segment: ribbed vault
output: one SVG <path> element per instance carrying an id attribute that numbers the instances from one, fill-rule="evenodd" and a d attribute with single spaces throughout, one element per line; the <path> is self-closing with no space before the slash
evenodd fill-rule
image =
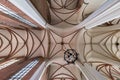
<path id="1" fill-rule="evenodd" d="M 97 80 L 96 77 L 99 80 L 104 79 L 99 77 L 102 76 L 106 79 L 111 80 L 119 80 L 120 78 L 120 43 L 120 18 L 114 19 L 103 24 L 101 24 L 97 27 L 89 29 L 86 29 L 86 25 L 85 27 L 80 24 L 81 23 L 95 11 L 103 4 L 108 0 L 52 0 L 28 0 L 29 6 L 32 5 L 34 10 L 38 15 L 43 17 L 46 21 L 45 26 L 48 28 L 44 28 L 37 22 L 29 16 L 25 14 L 22 10 L 18 8 L 9 1 L 4 0 L 0 0 L 0 18 L 1 16 L 0 23 L 0 57 L 1 63 L 5 63 L 3 62 L 11 59 L 22 58 L 22 61 L 29 60 L 39 57 L 44 57 L 43 64 L 45 60 L 46 61 L 48 62 L 52 61 L 52 62 L 49 66 L 45 65 L 41 71 L 41 74 L 43 69 L 43 74 L 39 75 L 41 80 Z M 75 49 L 78 54 L 78 59 L 75 64 L 68 64 L 64 59 L 64 52 L 68 49 Z M 94 24 L 96 19 L 92 18 Z M 98 15 L 97 19 L 98 18 L 102 15 Z M 93 23 L 88 21 L 87 23 Z M 79 68 L 77 62 L 79 62 Z"/>

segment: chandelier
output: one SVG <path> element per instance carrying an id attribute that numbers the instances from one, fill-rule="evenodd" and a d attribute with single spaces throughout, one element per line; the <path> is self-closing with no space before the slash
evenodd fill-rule
<path id="1" fill-rule="evenodd" d="M 75 63 L 75 62 L 78 58 L 78 53 L 73 49 L 67 49 L 64 53 L 64 59 L 68 64 L 71 63 Z"/>

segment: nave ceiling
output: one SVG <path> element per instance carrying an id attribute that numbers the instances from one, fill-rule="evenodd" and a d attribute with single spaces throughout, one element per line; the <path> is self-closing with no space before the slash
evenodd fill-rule
<path id="1" fill-rule="evenodd" d="M 45 58 L 46 59 L 55 59 L 53 63 L 48 68 L 44 74 L 42 78 L 42 80 L 87 80 L 83 73 L 73 64 L 69 64 L 65 62 L 64 57 L 64 52 L 68 49 L 75 49 L 79 55 L 78 54 L 79 61 L 83 64 L 88 65 L 92 67 L 102 74 L 103 76 L 109 80 L 115 80 L 120 79 L 120 62 L 120 49 L 119 51 L 120 43 L 120 32 L 119 28 L 120 24 L 120 19 L 118 18 L 105 23 L 100 25 L 97 27 L 91 29 L 87 29 L 83 28 L 76 30 L 70 30 L 68 29 L 74 27 L 79 24 L 95 11 L 103 4 L 108 0 L 28 0 L 41 15 L 46 22 L 46 26 L 50 26 L 45 29 L 42 26 L 23 11 L 10 2 L 11 0 L 5 1 L 7 0 L 1 0 L 0 2 L 0 6 L 2 6 L 4 5 L 16 14 L 10 13 L 9 11 L 5 13 L 3 9 L 0 7 L 0 17 L 1 17 L 0 22 L 0 58 L 2 59 L 21 58 L 27 58 L 27 59 L 41 56 Z M 24 21 L 23 22 L 19 19 L 24 19 Z M 20 17 L 14 15 L 18 14 Z M 46 77 L 46 74 L 48 74 L 48 77 Z M 12 14 L 13 16 L 10 15 Z"/>

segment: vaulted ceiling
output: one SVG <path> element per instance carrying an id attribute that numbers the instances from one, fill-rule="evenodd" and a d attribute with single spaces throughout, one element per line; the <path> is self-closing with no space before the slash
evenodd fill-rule
<path id="1" fill-rule="evenodd" d="M 120 32 L 120 16 L 115 17 L 113 16 L 112 20 L 106 21 L 99 24 L 100 25 L 98 25 L 94 23 L 99 23 L 96 21 L 100 19 L 105 16 L 93 16 L 91 19 L 91 14 L 92 14 L 100 8 L 101 10 L 100 6 L 111 0 L 7 0 L 1 0 L 0 3 L 0 54 L 0 58 L 4 58 L 6 59 L 19 57 L 26 58 L 32 58 L 41 56 L 45 58 L 46 59 L 52 59 L 59 58 L 61 59 L 54 60 L 52 64 L 48 67 L 49 72 L 45 74 L 48 74 L 48 79 L 46 79 L 45 75 L 42 78 L 42 80 L 83 80 L 87 80 L 84 74 L 73 64 L 67 64 L 64 59 L 64 52 L 68 49 L 75 49 L 79 55 L 78 56 L 79 59 L 82 64 L 86 64 L 87 63 L 92 67 L 98 71 L 105 77 L 109 80 L 117 80 L 120 76 L 120 71 L 119 67 L 120 63 L 120 50 L 119 52 L 120 42 L 119 38 Z M 87 26 L 88 28 L 90 23 L 90 27 L 91 26 L 96 28 L 87 29 Z M 120 5 L 120 1 L 118 0 L 118 5 Z M 90 20 L 93 21 L 94 22 L 90 22 Z M 99 18 L 96 20 L 95 18 Z M 119 6 L 118 9 L 120 8 Z"/>

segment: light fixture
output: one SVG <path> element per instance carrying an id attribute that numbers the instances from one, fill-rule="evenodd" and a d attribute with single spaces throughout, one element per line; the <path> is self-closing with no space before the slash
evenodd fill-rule
<path id="1" fill-rule="evenodd" d="M 67 49 L 64 53 L 64 59 L 68 64 L 71 63 L 75 63 L 75 62 L 78 58 L 78 53 L 73 49 Z"/>

